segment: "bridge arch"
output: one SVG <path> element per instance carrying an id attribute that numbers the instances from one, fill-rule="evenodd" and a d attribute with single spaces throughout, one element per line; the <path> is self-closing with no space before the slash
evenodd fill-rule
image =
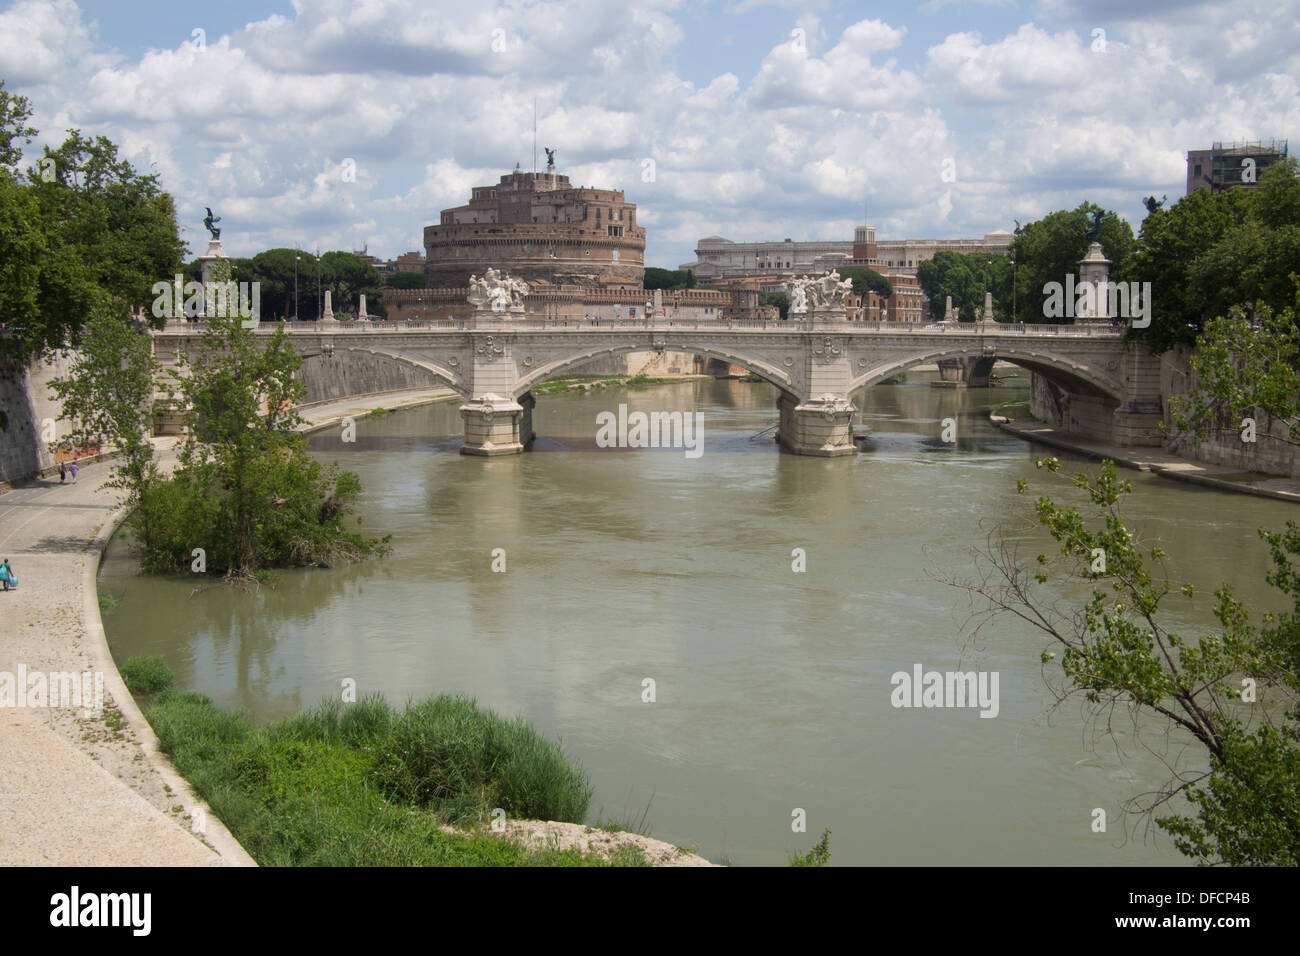
<path id="1" fill-rule="evenodd" d="M 1003 361 L 1039 374 L 1049 381 L 1077 394 L 1089 394 L 1118 403 L 1125 400 L 1125 387 L 1112 373 L 1113 369 L 1103 369 L 1046 351 L 1040 351 L 1027 347 L 995 347 L 991 351 L 935 343 L 903 358 L 893 357 L 867 370 L 853 379 L 847 390 L 850 395 L 892 377 L 917 365 L 952 359 Z"/>
<path id="2" fill-rule="evenodd" d="M 798 396 L 799 390 L 788 372 L 765 360 L 721 347 L 673 342 L 665 345 L 665 351 L 683 352 L 740 365 L 784 392 Z M 586 347 L 530 370 L 519 378 L 511 397 L 517 400 L 535 386 L 550 378 L 556 377 L 577 365 L 608 355 L 652 351 L 643 342 L 629 345 L 597 346 Z"/>
<path id="3" fill-rule="evenodd" d="M 299 354 L 305 359 L 345 352 L 369 355 L 409 367 L 420 369 L 433 375 L 437 384 L 444 385 L 454 390 L 463 399 L 469 399 L 470 393 L 463 381 L 463 377 L 452 370 L 432 362 L 405 354 L 372 347 L 331 343 L 329 348 L 314 348 L 301 350 Z"/>

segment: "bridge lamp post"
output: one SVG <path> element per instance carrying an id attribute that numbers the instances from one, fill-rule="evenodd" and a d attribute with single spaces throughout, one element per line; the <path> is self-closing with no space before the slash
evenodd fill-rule
<path id="1" fill-rule="evenodd" d="M 321 288 L 321 264 L 319 251 L 318 249 L 315 255 L 317 267 L 317 286 L 318 310 L 317 321 L 320 321 L 323 316 L 323 302 Z"/>
<path id="2" fill-rule="evenodd" d="M 984 295 L 987 296 L 989 289 L 989 278 L 991 267 L 991 257 L 986 257 L 986 264 L 984 288 Z M 983 302 L 981 302 L 981 329 L 989 317 L 983 311 Z"/>
<path id="3" fill-rule="evenodd" d="M 298 262 L 301 256 L 295 255 L 295 300 L 294 319 L 297 320 L 299 313 L 298 277 Z"/>
<path id="4" fill-rule="evenodd" d="M 1017 314 L 1017 278 L 1016 261 L 1013 253 L 1011 258 L 1012 272 L 1013 296 L 1013 324 L 1018 321 Z"/>

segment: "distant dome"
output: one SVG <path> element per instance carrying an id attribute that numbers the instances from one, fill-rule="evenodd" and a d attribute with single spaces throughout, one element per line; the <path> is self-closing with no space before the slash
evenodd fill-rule
<path id="1" fill-rule="evenodd" d="M 700 242 L 723 242 L 733 244 L 733 241 L 718 235 L 706 237 Z"/>

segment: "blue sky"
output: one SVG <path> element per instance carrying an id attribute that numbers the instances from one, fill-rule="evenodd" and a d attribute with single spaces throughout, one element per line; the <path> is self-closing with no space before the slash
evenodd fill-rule
<path id="1" fill-rule="evenodd" d="M 209 3 L 102 0 L 13 0 L 0 8 L 0 79 L 33 101 L 42 142 L 56 142 L 68 126 L 111 136 L 138 167 L 155 169 L 177 200 L 190 247 L 200 245 L 204 204 L 222 214 L 226 248 L 238 256 L 276 245 L 360 249 L 386 257 L 416 248 L 440 209 L 467 201 L 469 189 L 532 159 L 532 103 L 538 101 L 540 143 L 557 149 L 558 166 L 576 183 L 624 189 L 648 231 L 647 264 L 672 267 L 691 260 L 696 239 L 718 233 L 733 239 L 851 239 L 854 224 L 871 223 L 882 238 L 978 236 L 1092 198 L 1140 225 L 1143 195 L 1183 194 L 1185 152 L 1217 139 L 1291 137 L 1300 118 L 1300 1 L 1211 3 L 1048 0 L 1021 2 L 830 3 L 823 0 L 636 0 L 522 0 L 472 5 L 425 0 L 311 0 Z"/>

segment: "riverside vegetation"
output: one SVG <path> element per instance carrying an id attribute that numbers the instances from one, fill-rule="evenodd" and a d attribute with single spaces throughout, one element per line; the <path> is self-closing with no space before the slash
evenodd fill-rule
<path id="1" fill-rule="evenodd" d="M 1257 624 L 1227 582 L 1216 589 L 1209 611 L 1217 625 L 1195 637 L 1172 626 L 1165 604 L 1197 598 L 1192 584 L 1174 582 L 1161 568 L 1166 555 L 1159 546 L 1146 547 L 1122 519 L 1122 500 L 1133 490 L 1130 481 L 1118 479 L 1113 461 L 1104 461 L 1096 475 L 1077 474 L 1071 484 L 1085 498 L 1082 509 L 1039 496 L 1033 512 L 1060 548 L 1058 557 L 1040 553 L 1031 564 L 1018 551 L 1019 534 L 999 528 L 990 533 L 988 546 L 975 551 L 976 573 L 968 579 L 941 574 L 939 579 L 968 592 L 973 602 L 973 639 L 988 624 L 1008 614 L 1035 627 L 1049 644 L 1041 653 L 1044 676 L 1057 705 L 1080 698 L 1089 718 L 1108 732 L 1117 712 L 1129 712 L 1135 734 L 1153 728 L 1179 742 L 1181 755 L 1171 761 L 1168 783 L 1128 800 L 1125 810 L 1149 818 L 1173 837 L 1179 851 L 1201 864 L 1294 866 L 1300 863 L 1300 588 L 1300 526 L 1289 521 L 1284 532 L 1259 531 L 1269 550 L 1272 568 L 1265 577 L 1285 603 L 1286 611 L 1264 613 Z M 1037 590 L 1055 576 L 1058 583 L 1083 582 L 1091 593 L 1081 609 Z M 1062 467 L 1057 458 L 1043 458 L 1036 464 L 1054 474 Z"/>
<path id="2" fill-rule="evenodd" d="M 479 866 L 648 866 L 644 853 L 626 846 L 611 856 L 550 848 L 530 849 L 489 832 L 493 811 L 500 807 L 511 819 L 544 819 L 581 823 L 593 794 L 584 770 L 556 744 L 544 739 L 522 719 L 508 720 L 464 697 L 433 696 L 398 712 L 379 694 L 348 705 L 333 701 L 264 727 L 253 727 L 243 715 L 223 712 L 202 695 L 177 690 L 160 658 L 131 658 L 120 668 L 132 692 L 143 696 L 144 712 L 174 765 L 260 865 L 321 866 L 468 865 Z"/>

